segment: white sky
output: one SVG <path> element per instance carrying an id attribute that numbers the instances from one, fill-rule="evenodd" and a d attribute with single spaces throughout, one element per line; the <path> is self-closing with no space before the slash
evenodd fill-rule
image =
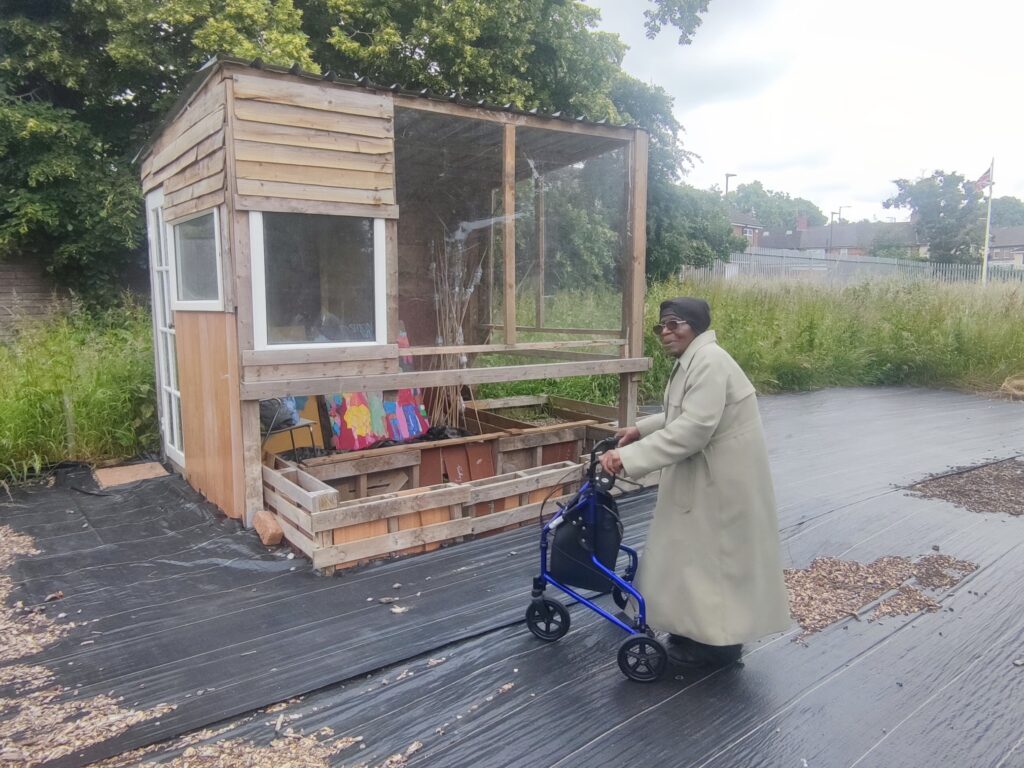
<path id="1" fill-rule="evenodd" d="M 939 169 L 977 179 L 996 157 L 994 194 L 1024 198 L 1024 0 L 712 0 L 691 46 L 679 46 L 674 28 L 667 28 L 653 41 L 645 39 L 642 14 L 646 0 L 585 0 L 602 11 L 601 29 L 617 32 L 630 47 L 623 67 L 634 76 L 662 87 L 675 97 L 675 113 L 684 126 L 684 146 L 702 157 L 686 180 L 697 187 L 723 186 L 725 172 L 735 173 L 729 188 L 758 179 L 768 188 L 811 199 L 827 216 L 841 205 L 846 220 L 908 218 L 906 211 L 885 211 L 880 202 L 895 192 L 891 179 L 920 177 Z"/>

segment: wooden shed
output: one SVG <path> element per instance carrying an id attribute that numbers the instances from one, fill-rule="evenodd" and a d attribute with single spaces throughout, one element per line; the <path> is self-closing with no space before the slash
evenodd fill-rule
<path id="1" fill-rule="evenodd" d="M 651 364 L 643 355 L 643 321 L 647 134 L 639 129 L 480 103 L 220 58 L 201 69 L 139 158 L 147 211 L 160 420 L 164 454 L 193 486 L 228 515 L 250 524 L 265 509 L 277 519 L 288 541 L 322 569 L 422 549 L 536 518 L 542 496 L 571 490 L 574 464 L 601 424 L 635 418 L 639 377 Z M 622 386 L 618 409 L 542 397 L 471 403 L 478 384 L 616 373 Z M 277 398 L 305 399 L 298 428 L 278 430 L 261 421 L 261 408 Z M 372 419 L 384 419 L 383 443 L 354 446 L 343 441 L 351 430 L 374 433 Z M 522 408 L 542 409 L 550 423 L 524 421 Z"/>

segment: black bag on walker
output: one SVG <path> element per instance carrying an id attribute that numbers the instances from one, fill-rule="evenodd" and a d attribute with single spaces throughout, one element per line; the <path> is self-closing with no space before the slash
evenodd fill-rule
<path id="1" fill-rule="evenodd" d="M 555 528 L 549 560 L 549 572 L 554 579 L 564 585 L 581 590 L 589 590 L 603 593 L 611 591 L 613 585 L 611 579 L 593 565 L 592 556 L 596 553 L 598 561 L 607 568 L 614 571 L 623 532 L 623 528 L 614 498 L 608 494 L 598 492 L 595 502 L 595 525 L 587 525 L 584 520 L 586 502 L 565 513 L 562 522 Z"/>

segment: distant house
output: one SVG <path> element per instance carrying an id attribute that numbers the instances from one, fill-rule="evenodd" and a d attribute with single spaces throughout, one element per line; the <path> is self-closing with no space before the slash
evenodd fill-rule
<path id="1" fill-rule="evenodd" d="M 912 222 L 870 222 L 864 221 L 854 223 L 841 222 L 817 227 L 799 228 L 783 232 L 764 232 L 760 239 L 761 247 L 807 251 L 811 251 L 822 255 L 839 257 L 880 256 L 903 258 L 926 258 L 927 246 L 919 240 Z"/>
<path id="2" fill-rule="evenodd" d="M 754 215 L 749 213 L 734 210 L 730 210 L 729 215 L 729 219 L 733 234 L 744 237 L 748 240 L 749 246 L 756 248 L 764 245 L 761 241 L 763 231 L 763 227 Z"/>
<path id="3" fill-rule="evenodd" d="M 991 236 L 989 260 L 992 265 L 1003 268 L 1024 269 L 1024 226 L 993 228 L 991 232 Z"/>

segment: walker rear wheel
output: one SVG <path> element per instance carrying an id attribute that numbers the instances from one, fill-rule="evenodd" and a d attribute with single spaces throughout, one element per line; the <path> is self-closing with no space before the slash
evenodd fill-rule
<path id="1" fill-rule="evenodd" d="M 542 597 L 531 602 L 526 612 L 526 621 L 529 629 L 537 638 L 549 642 L 557 641 L 568 632 L 570 624 L 570 616 L 567 610 L 559 601 L 546 597 Z"/>
<path id="2" fill-rule="evenodd" d="M 639 634 L 628 637 L 621 645 L 618 654 L 618 662 L 620 669 L 625 676 L 631 680 L 639 682 L 653 682 L 660 678 L 666 669 L 668 660 L 667 653 L 663 645 L 657 640 L 645 634 Z"/>

